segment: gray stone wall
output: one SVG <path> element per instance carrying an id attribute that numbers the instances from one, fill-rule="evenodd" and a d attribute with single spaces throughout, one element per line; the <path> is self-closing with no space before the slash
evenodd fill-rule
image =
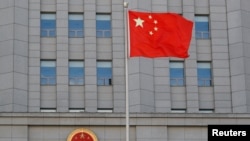
<path id="1" fill-rule="evenodd" d="M 67 112 L 71 109 L 83 109 L 87 112 L 96 112 L 100 109 L 108 109 L 116 113 L 125 112 L 125 58 L 124 54 L 125 44 L 125 32 L 123 0 L 28 0 L 13 0 L 7 1 L 1 0 L 1 7 L 0 22 L 0 79 L 0 111 L 7 112 L 38 112 L 42 109 L 52 109 L 58 112 Z M 128 9 L 159 12 L 161 11 L 176 12 L 193 21 L 196 15 L 208 15 L 209 21 L 211 38 L 206 40 L 197 40 L 193 33 L 188 59 L 168 58 L 151 59 L 145 58 L 129 58 L 129 80 L 130 108 L 131 112 L 169 112 L 180 109 L 188 113 L 197 113 L 205 109 L 216 113 L 249 112 L 248 79 L 248 30 L 249 2 L 244 0 L 239 1 L 213 0 L 192 0 L 188 1 L 178 0 L 156 0 L 152 1 L 134 0 L 128 0 L 129 4 Z M 85 65 L 85 86 L 69 86 L 68 81 L 68 60 L 83 60 Z M 40 86 L 40 60 L 56 60 L 57 83 L 53 86 Z M 184 61 L 185 71 L 185 87 L 171 87 L 169 80 L 169 61 Z M 68 38 L 68 13 L 82 13 L 84 17 L 84 38 Z M 56 37 L 52 38 L 40 37 L 40 21 L 41 13 L 56 13 Z M 97 86 L 96 69 L 98 61 L 112 61 L 112 86 Z M 96 38 L 96 15 L 102 13 L 111 14 L 112 38 Z M 199 61 L 211 62 L 213 87 L 198 87 L 197 74 L 197 65 Z"/>
<path id="2" fill-rule="evenodd" d="M 0 0 L 0 137 L 0 141 L 16 140 L 21 141 L 33 141 L 66 140 L 69 133 L 78 128 L 86 128 L 92 130 L 97 136 L 99 140 L 125 140 L 125 49 L 125 32 L 123 0 Z M 193 21 L 196 15 L 205 15 L 209 17 L 210 32 L 211 38 L 206 40 L 196 40 L 194 29 L 189 53 L 190 57 L 186 60 L 175 58 L 159 58 L 155 59 L 141 58 L 132 58 L 128 59 L 129 69 L 130 122 L 130 141 L 144 140 L 169 141 L 196 140 L 207 141 L 207 124 L 249 124 L 250 101 L 249 92 L 249 44 L 249 11 L 250 4 L 249 0 L 130 0 L 126 0 L 130 3 L 128 9 L 159 12 L 163 11 L 176 12 Z M 57 85 L 49 86 L 40 85 L 40 60 L 56 60 Z M 81 86 L 69 86 L 68 69 L 70 60 L 84 60 L 85 72 L 85 84 Z M 68 38 L 68 13 L 82 13 L 84 18 L 84 38 Z M 56 13 L 56 37 L 52 38 L 40 37 L 40 23 L 41 13 Z M 185 85 L 181 87 L 170 87 L 169 61 L 184 61 Z M 96 38 L 96 15 L 102 13 L 111 14 L 112 38 Z M 97 61 L 112 61 L 112 86 L 97 86 Z M 212 87 L 198 87 L 197 74 L 197 62 L 211 62 L 213 82 Z M 99 113 L 104 111 L 113 113 Z M 83 114 L 78 112 L 84 110 Z"/>
<path id="3" fill-rule="evenodd" d="M 250 112 L 249 111 L 249 76 L 249 67 L 248 63 L 249 57 L 249 24 L 248 26 L 249 20 L 249 9 L 247 8 L 250 4 L 250 2 L 245 0 L 241 0 L 240 2 L 231 1 L 231 0 L 227 2 L 228 18 L 228 38 L 230 54 L 230 63 L 231 69 L 230 69 L 232 88 L 231 86 L 232 92 L 232 100 L 233 112 L 238 113 Z"/>
<path id="4" fill-rule="evenodd" d="M 0 66 L 0 111 L 9 112 L 28 112 L 28 24 L 29 26 L 28 19 L 28 0 L 22 0 L 22 2 L 17 0 L 12 0 L 8 1 L 0 0 L 0 18 L 2 19 L 0 22 Z"/>

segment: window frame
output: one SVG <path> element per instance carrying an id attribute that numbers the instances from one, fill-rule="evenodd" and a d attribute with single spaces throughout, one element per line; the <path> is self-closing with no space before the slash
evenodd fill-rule
<path id="1" fill-rule="evenodd" d="M 83 38 L 84 36 L 84 14 L 82 13 L 69 13 L 68 18 L 68 37 L 71 38 Z M 70 26 L 72 21 L 79 21 L 77 22 L 81 21 L 82 23 L 82 27 L 78 29 L 71 28 L 71 26 Z M 74 32 L 74 36 L 71 36 L 71 32 Z M 82 35 L 77 34 L 80 32 L 82 32 Z M 74 16 L 79 16 L 77 17 L 72 17 Z M 78 19 L 76 20 L 71 20 L 73 19 Z"/>
<path id="2" fill-rule="evenodd" d="M 56 37 L 56 13 L 41 13 L 40 18 L 40 37 L 51 38 Z M 46 22 L 47 19 L 47 21 L 49 24 L 53 24 L 53 27 L 51 28 L 45 28 L 43 23 Z M 48 19 L 49 20 L 51 21 L 49 22 L 52 22 L 52 20 L 55 22 L 53 23 L 49 23 Z M 42 34 L 45 32 L 46 32 L 46 35 Z M 54 34 L 51 33 L 54 32 Z M 48 18 L 43 18 L 46 17 Z"/>
<path id="3" fill-rule="evenodd" d="M 97 13 L 96 16 L 96 37 L 99 38 L 111 38 L 112 36 L 112 25 L 111 14 L 105 13 Z M 107 21 L 110 23 L 106 23 L 109 24 L 110 27 L 107 29 L 100 29 L 100 31 L 98 25 L 98 21 Z M 105 24 L 101 24 L 104 25 L 105 25 Z M 108 20 L 105 20 L 106 19 Z M 99 34 L 100 33 L 102 34 Z"/>
<path id="4" fill-rule="evenodd" d="M 199 40 L 203 40 L 210 39 L 211 37 L 210 19 L 209 15 L 195 15 L 195 38 Z M 208 26 L 206 27 L 209 29 L 205 30 L 199 30 L 198 28 L 198 24 L 196 24 L 200 22 L 200 24 L 202 20 L 203 21 L 207 22 Z M 204 20 L 205 19 L 207 20 Z"/>
<path id="5" fill-rule="evenodd" d="M 212 87 L 213 85 L 213 78 L 212 67 L 212 63 L 210 62 L 197 62 L 197 79 L 198 87 Z M 199 69 L 202 69 L 200 68 L 204 68 L 208 69 L 209 68 L 210 78 L 203 77 L 199 76 Z M 209 67 L 204 67 L 206 66 L 204 65 L 209 65 Z M 201 85 L 200 81 L 204 81 L 203 82 Z M 198 67 L 202 65 L 203 65 L 202 67 Z"/>
<path id="6" fill-rule="evenodd" d="M 184 61 L 170 61 L 169 64 L 169 70 L 170 86 L 173 87 L 181 87 L 186 85 L 185 80 L 185 76 Z M 178 78 L 172 77 L 171 73 L 171 69 L 173 69 L 176 68 L 182 69 L 182 77 Z M 176 80 L 175 84 L 172 83 L 172 79 L 175 79 Z M 176 66 L 174 67 L 170 67 L 174 65 L 173 63 L 177 63 L 175 64 Z"/>
<path id="7" fill-rule="evenodd" d="M 57 84 L 56 80 L 57 82 L 57 77 L 56 72 L 57 74 L 56 69 L 56 60 L 41 60 L 40 63 L 40 85 L 43 86 L 48 86 L 55 85 Z M 43 68 L 43 63 L 53 63 L 53 67 L 49 67 L 52 68 L 54 68 L 53 72 L 54 76 L 49 76 L 51 77 L 44 75 L 43 70 L 44 66 Z M 43 83 L 43 79 L 46 79 L 46 83 Z M 47 65 L 47 68 L 49 68 L 48 66 L 50 65 Z"/>
<path id="8" fill-rule="evenodd" d="M 97 73 L 96 77 L 97 75 L 97 86 L 111 86 L 112 84 L 113 75 L 112 66 L 112 61 L 97 61 L 97 66 L 96 67 L 97 69 L 96 69 Z M 109 68 L 111 72 L 110 77 L 108 76 L 109 77 L 104 77 L 104 82 L 100 84 L 99 82 L 103 79 L 100 79 L 100 76 L 98 68 L 99 70 L 100 68 Z M 107 67 L 108 66 L 102 67 L 98 66 L 102 64 L 99 63 L 109 63 L 109 66 Z"/>
<path id="9" fill-rule="evenodd" d="M 70 74 L 68 74 L 69 84 L 71 86 L 78 86 L 85 85 L 85 64 L 83 60 L 70 60 L 69 63 L 69 69 L 68 73 Z M 78 77 L 76 76 L 72 77 L 71 74 L 71 63 L 81 63 L 82 65 L 82 72 L 82 76 L 78 76 Z M 82 81 L 79 81 L 78 83 L 78 81 L 71 83 L 71 78 L 73 78 L 75 80 L 82 79 Z M 81 68 L 81 67 L 74 67 L 77 68 Z"/>

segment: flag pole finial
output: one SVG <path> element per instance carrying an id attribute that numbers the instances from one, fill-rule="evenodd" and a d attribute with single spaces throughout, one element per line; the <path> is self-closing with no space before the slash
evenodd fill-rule
<path id="1" fill-rule="evenodd" d="M 124 8 L 128 8 L 128 2 L 124 2 Z"/>

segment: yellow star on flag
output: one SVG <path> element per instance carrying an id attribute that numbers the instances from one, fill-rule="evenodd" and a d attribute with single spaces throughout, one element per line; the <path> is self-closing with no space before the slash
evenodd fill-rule
<path id="1" fill-rule="evenodd" d="M 136 22 L 136 26 L 135 24 L 136 27 L 141 26 L 143 29 L 143 24 L 144 20 L 140 19 L 140 17 L 139 17 L 136 19 L 133 20 Z"/>

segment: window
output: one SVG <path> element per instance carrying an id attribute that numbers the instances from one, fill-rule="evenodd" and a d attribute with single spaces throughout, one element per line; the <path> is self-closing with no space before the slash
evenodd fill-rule
<path id="1" fill-rule="evenodd" d="M 69 14 L 69 33 L 68 33 L 70 38 L 74 38 L 79 37 L 79 38 L 84 36 L 83 33 L 84 22 L 83 21 L 83 14 Z"/>
<path id="2" fill-rule="evenodd" d="M 170 62 L 170 85 L 173 86 L 184 86 L 184 66 L 183 62 Z"/>
<path id="3" fill-rule="evenodd" d="M 56 112 L 56 109 L 54 108 L 41 108 L 40 111 L 43 112 L 49 113 Z"/>
<path id="4" fill-rule="evenodd" d="M 55 37 L 56 35 L 56 22 L 55 18 L 56 18 L 55 14 L 41 14 L 41 37 Z"/>
<path id="5" fill-rule="evenodd" d="M 113 112 L 113 108 L 98 108 L 97 111 L 99 113 L 112 113 Z"/>
<path id="6" fill-rule="evenodd" d="M 212 78 L 211 67 L 211 63 L 203 62 L 198 62 L 197 67 L 198 65 L 198 71 L 197 69 L 198 75 L 198 86 L 207 87 L 212 86 Z"/>
<path id="7" fill-rule="evenodd" d="M 101 62 L 102 61 L 98 62 L 97 63 L 97 85 L 102 86 L 107 85 L 111 85 L 112 83 L 112 71 L 111 62 L 109 61 L 105 61 Z"/>
<path id="8" fill-rule="evenodd" d="M 107 38 L 111 37 L 111 16 L 108 14 L 97 14 L 96 19 L 96 36 L 99 38 Z"/>
<path id="9" fill-rule="evenodd" d="M 84 62 L 82 61 L 70 61 L 69 64 L 69 85 L 83 85 L 84 83 Z"/>
<path id="10" fill-rule="evenodd" d="M 55 67 L 56 65 L 55 61 L 41 61 L 40 76 L 40 81 L 41 85 L 55 85 L 56 83 L 56 67 Z"/>
<path id="11" fill-rule="evenodd" d="M 210 37 L 209 27 L 209 23 L 208 16 L 196 16 L 195 19 L 195 27 L 196 39 L 209 39 Z"/>
<path id="12" fill-rule="evenodd" d="M 85 110 L 85 108 L 71 108 L 70 107 L 69 112 L 75 112 L 73 113 L 80 112 L 84 112 Z"/>
<path id="13" fill-rule="evenodd" d="M 186 111 L 186 109 L 171 109 L 171 112 L 174 113 L 185 113 Z"/>

